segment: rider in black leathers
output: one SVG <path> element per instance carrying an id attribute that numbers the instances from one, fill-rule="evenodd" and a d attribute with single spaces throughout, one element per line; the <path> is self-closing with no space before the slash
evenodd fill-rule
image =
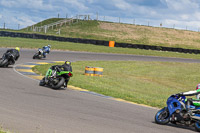
<path id="1" fill-rule="evenodd" d="M 8 49 L 5 54 L 11 53 L 13 55 L 13 59 L 10 60 L 10 65 L 11 65 L 15 64 L 15 60 L 16 62 L 20 56 L 19 51 L 21 50 L 19 49 L 21 48 L 17 47 L 14 49 Z"/>
<path id="2" fill-rule="evenodd" d="M 71 62 L 70 61 L 66 61 L 63 65 L 55 65 L 50 68 L 53 70 L 56 68 L 57 68 L 57 71 L 62 71 L 62 69 L 65 71 L 71 71 L 72 72 Z"/>
<path id="3" fill-rule="evenodd" d="M 64 61 L 66 62 L 62 65 L 57 65 L 51 66 L 52 71 L 53 70 L 57 70 L 58 72 L 63 71 L 68 71 L 72 72 L 72 68 L 71 63 L 70 61 Z M 68 78 L 67 78 L 65 82 L 67 83 L 64 85 L 66 88 L 69 81 L 70 77 Z M 47 77 L 44 78 L 47 80 Z"/>

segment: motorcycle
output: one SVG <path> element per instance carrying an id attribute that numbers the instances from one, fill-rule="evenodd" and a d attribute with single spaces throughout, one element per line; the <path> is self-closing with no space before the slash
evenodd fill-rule
<path id="1" fill-rule="evenodd" d="M 12 55 L 9 51 L 8 53 L 5 53 L 2 57 L 1 59 L 0 57 L 0 67 L 8 67 L 8 65 L 13 65 L 15 61 L 14 58 L 13 53 Z"/>
<path id="2" fill-rule="evenodd" d="M 190 97 L 188 100 L 185 96 L 181 96 L 177 94 L 176 95 L 172 95 L 168 98 L 167 103 L 167 107 L 165 107 L 158 111 L 155 116 L 155 122 L 158 124 L 164 125 L 169 123 L 170 122 L 173 124 L 181 124 L 189 126 L 194 126 L 197 131 L 200 132 L 200 103 L 193 103 Z"/>
<path id="3" fill-rule="evenodd" d="M 52 67 L 50 67 L 47 72 L 45 77 L 40 81 L 39 85 L 41 86 L 45 86 L 45 85 L 49 86 L 54 89 L 59 89 L 63 86 L 65 89 L 67 86 L 68 82 L 71 76 L 72 78 L 73 74 L 71 71 L 64 71 L 57 67 L 56 68 L 52 70 Z"/>
<path id="4" fill-rule="evenodd" d="M 33 59 L 40 59 L 44 57 L 43 55 L 43 51 L 40 47 L 33 57 Z"/>

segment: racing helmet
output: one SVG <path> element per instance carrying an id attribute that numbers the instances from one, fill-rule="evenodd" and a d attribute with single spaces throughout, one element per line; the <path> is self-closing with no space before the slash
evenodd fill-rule
<path id="1" fill-rule="evenodd" d="M 51 48 L 51 45 L 48 45 L 49 48 Z"/>
<path id="2" fill-rule="evenodd" d="M 200 83 L 198 85 L 197 83 L 196 89 L 198 93 L 200 90 Z M 200 99 L 200 94 L 197 94 L 196 97 L 198 99 Z"/>
<path id="3" fill-rule="evenodd" d="M 69 61 L 65 61 L 65 64 L 70 65 L 71 65 L 71 62 Z"/>
<path id="4" fill-rule="evenodd" d="M 18 47 L 15 48 L 19 53 L 20 49 L 19 47 Z"/>
<path id="5" fill-rule="evenodd" d="M 200 89 L 200 82 L 198 85 L 197 83 L 196 90 Z"/>

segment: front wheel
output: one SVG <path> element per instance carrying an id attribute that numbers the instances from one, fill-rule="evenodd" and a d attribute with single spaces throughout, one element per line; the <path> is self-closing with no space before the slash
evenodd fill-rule
<path id="1" fill-rule="evenodd" d="M 40 86 L 45 86 L 46 82 L 45 84 L 45 78 L 43 78 L 39 83 Z"/>
<path id="2" fill-rule="evenodd" d="M 37 52 L 33 57 L 33 59 L 36 59 L 37 57 Z"/>
<path id="3" fill-rule="evenodd" d="M 65 81 L 64 77 L 62 77 L 58 80 L 60 81 L 55 85 L 54 83 L 52 86 L 53 89 L 60 89 L 61 87 L 62 86 L 63 86 Z"/>
<path id="4" fill-rule="evenodd" d="M 9 64 L 8 65 L 8 60 L 6 58 L 5 60 L 1 59 L 0 64 L 1 67 L 5 67 L 6 65 L 6 68 Z"/>
<path id="5" fill-rule="evenodd" d="M 194 125 L 196 130 L 199 132 L 200 132 L 200 121 L 196 121 Z"/>
<path id="6" fill-rule="evenodd" d="M 169 112 L 167 107 L 164 107 L 164 108 L 158 111 L 155 116 L 155 121 L 157 124 L 161 124 L 164 125 L 168 123 L 169 123 L 170 117 L 169 116 Z"/>
<path id="7" fill-rule="evenodd" d="M 41 59 L 43 57 L 38 53 L 36 53 L 33 57 L 33 59 Z"/>

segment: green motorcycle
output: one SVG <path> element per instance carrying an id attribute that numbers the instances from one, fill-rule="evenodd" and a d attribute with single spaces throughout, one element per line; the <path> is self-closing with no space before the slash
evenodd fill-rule
<path id="1" fill-rule="evenodd" d="M 68 82 L 71 76 L 72 78 L 73 74 L 71 71 L 65 71 L 62 69 L 56 66 L 55 65 L 53 70 L 52 68 L 54 67 L 50 67 L 46 73 L 46 76 L 40 81 L 39 85 L 41 86 L 45 86 L 45 85 L 49 86 L 54 89 L 59 89 L 63 86 L 65 89 L 67 86 Z"/>

